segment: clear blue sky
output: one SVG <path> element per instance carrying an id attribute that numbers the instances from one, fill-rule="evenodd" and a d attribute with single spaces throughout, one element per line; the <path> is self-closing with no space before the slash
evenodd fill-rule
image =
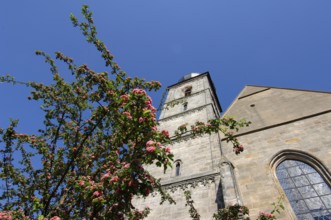
<path id="1" fill-rule="evenodd" d="M 99 54 L 89 45 L 84 40 L 78 29 L 73 28 L 69 19 L 70 12 L 80 15 L 81 4 L 88 4 L 93 11 L 100 38 L 107 44 L 121 67 L 131 76 L 137 76 L 152 80 L 159 80 L 164 86 L 160 92 L 152 95 L 156 107 L 166 86 L 175 83 L 181 76 L 191 72 L 210 72 L 224 111 L 245 85 L 251 84 L 317 90 L 331 91 L 331 0 L 199 0 L 166 0 L 162 1 L 148 0 L 122 0 L 74 1 L 62 0 L 50 1 L 40 0 L 26 1 L 10 0 L 1 2 L 0 13 L 0 75 L 9 73 L 15 76 L 17 80 L 49 82 L 51 78 L 47 66 L 40 57 L 34 55 L 35 50 L 40 49 L 50 53 L 60 51 L 74 58 L 78 64 L 86 63 L 100 72 L 104 70 Z M 0 84 L 1 107 L 0 112 L 0 127 L 8 124 L 7 118 L 21 118 L 22 128 L 32 128 L 41 123 L 39 106 L 36 102 L 27 102 L 28 90 L 23 87 Z"/>

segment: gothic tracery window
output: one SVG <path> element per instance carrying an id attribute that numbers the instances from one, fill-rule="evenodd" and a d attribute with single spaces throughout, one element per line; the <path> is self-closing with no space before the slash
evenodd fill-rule
<path id="1" fill-rule="evenodd" d="M 279 181 L 291 205 L 294 212 L 299 220 L 331 220 L 331 190 L 330 186 L 326 183 L 322 177 L 314 168 L 307 164 L 300 161 L 294 160 L 285 160 L 278 165 L 276 169 L 276 174 Z"/>

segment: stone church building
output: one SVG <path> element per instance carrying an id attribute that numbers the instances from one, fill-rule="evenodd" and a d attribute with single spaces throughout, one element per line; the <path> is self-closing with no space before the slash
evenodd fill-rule
<path id="1" fill-rule="evenodd" d="M 149 171 L 161 180 L 163 186 L 176 201 L 177 205 L 170 205 L 166 203 L 159 206 L 160 198 L 158 194 L 154 193 L 146 199 L 136 199 L 137 207 L 149 206 L 152 210 L 147 219 L 167 220 L 172 219 L 184 220 L 190 218 L 183 193 L 186 190 L 190 190 L 202 220 L 212 219 L 212 215 L 220 208 L 230 205 L 239 204 L 247 206 L 250 210 L 250 219 L 255 219 L 260 211 L 271 211 L 273 202 L 283 195 L 283 203 L 286 209 L 276 217 L 280 219 L 325 220 L 331 220 L 331 93 L 327 92 L 280 88 L 264 86 L 245 86 L 226 111 L 221 115 L 222 109 L 209 72 L 200 74 L 194 73 L 186 75 L 177 83 L 168 87 L 168 92 L 165 105 L 176 101 L 180 103 L 171 108 L 164 108 L 159 117 L 160 129 L 167 129 L 171 134 L 181 125 L 186 123 L 193 124 L 197 121 L 205 121 L 209 119 L 227 116 L 233 116 L 237 119 L 245 118 L 253 123 L 249 127 L 241 129 L 236 135 L 245 148 L 244 152 L 239 155 L 234 154 L 231 144 L 227 143 L 222 134 L 205 135 L 200 137 L 184 136 L 175 140 L 171 148 L 175 156 L 173 168 L 164 174 L 162 169 L 155 166 L 148 167 Z"/>

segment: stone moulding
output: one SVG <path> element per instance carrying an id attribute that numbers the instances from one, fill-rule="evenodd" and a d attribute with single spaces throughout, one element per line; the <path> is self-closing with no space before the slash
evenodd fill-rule
<path id="1" fill-rule="evenodd" d="M 211 103 L 204 105 L 199 107 L 188 110 L 184 112 L 179 113 L 174 115 L 163 118 L 158 120 L 158 122 L 163 122 L 171 120 L 177 118 L 182 117 L 186 115 L 192 114 L 192 113 L 200 111 L 204 109 L 208 106 L 211 105 L 215 114 L 216 114 L 215 108 L 213 104 Z"/>
<path id="2" fill-rule="evenodd" d="M 188 97 L 192 97 L 200 94 L 205 92 L 207 90 L 211 90 L 209 89 L 205 89 L 201 90 L 197 92 L 190 94 L 192 95 L 182 97 L 177 99 L 171 100 L 173 101 L 166 102 L 164 103 L 165 107 L 167 105 L 171 105 L 169 104 L 173 103 L 183 100 L 183 101 L 187 99 Z"/>
<path id="3" fill-rule="evenodd" d="M 216 180 L 216 176 L 218 176 L 221 174 L 218 172 L 214 173 L 213 173 L 202 176 L 195 177 L 178 181 L 176 182 L 166 183 L 162 184 L 162 188 L 171 192 L 175 192 L 178 189 L 185 190 L 191 188 L 195 188 L 200 185 L 201 185 L 205 186 L 215 182 Z"/>

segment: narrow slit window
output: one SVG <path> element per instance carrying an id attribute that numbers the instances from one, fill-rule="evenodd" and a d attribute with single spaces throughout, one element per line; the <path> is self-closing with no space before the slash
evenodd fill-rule
<path id="1" fill-rule="evenodd" d="M 188 103 L 186 101 L 183 105 L 183 111 L 186 111 L 188 107 Z"/>
<path id="2" fill-rule="evenodd" d="M 177 162 L 176 165 L 176 176 L 179 176 L 180 174 L 180 162 Z"/>

